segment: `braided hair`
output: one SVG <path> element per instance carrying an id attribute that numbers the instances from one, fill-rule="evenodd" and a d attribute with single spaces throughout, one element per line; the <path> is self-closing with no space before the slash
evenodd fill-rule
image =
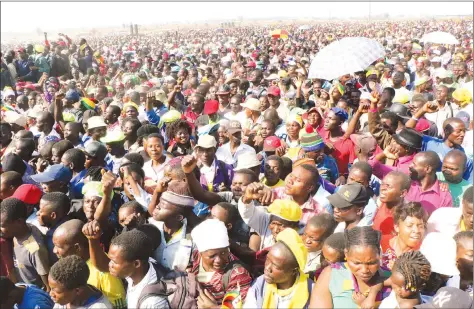
<path id="1" fill-rule="evenodd" d="M 381 233 L 369 226 L 365 226 L 361 227 L 355 227 L 349 230 L 345 230 L 344 234 L 345 238 L 345 247 L 348 251 L 353 246 L 370 246 L 374 248 L 376 252 L 380 253 L 380 247 Z"/>
<path id="2" fill-rule="evenodd" d="M 401 274 L 405 279 L 405 289 L 413 292 L 421 290 L 426 284 L 429 281 L 431 273 L 431 266 L 429 262 L 423 254 L 419 251 L 410 251 L 402 254 L 395 262 L 393 267 L 392 272 L 397 272 Z"/>
<path id="3" fill-rule="evenodd" d="M 94 167 L 90 167 L 87 171 L 85 177 L 87 177 L 89 176 L 91 181 L 101 181 L 102 179 L 102 172 L 103 167 L 99 166 L 92 166 Z"/>

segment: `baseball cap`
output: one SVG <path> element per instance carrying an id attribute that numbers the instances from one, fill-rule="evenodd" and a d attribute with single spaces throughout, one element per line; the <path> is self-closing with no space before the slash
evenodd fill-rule
<path id="1" fill-rule="evenodd" d="M 23 184 L 17 188 L 12 197 L 20 200 L 27 204 L 31 205 L 35 205 L 38 204 L 43 194 L 42 190 L 38 187 L 36 185 L 28 184 Z"/>
<path id="2" fill-rule="evenodd" d="M 229 94 L 231 90 L 229 85 L 227 84 L 222 84 L 219 88 L 217 92 L 215 93 L 218 95 L 222 95 Z"/>
<path id="3" fill-rule="evenodd" d="M 432 299 L 430 303 L 425 303 L 418 305 L 414 306 L 414 308 L 420 309 L 424 308 L 435 309 L 451 308 L 468 309 L 473 309 L 473 300 L 469 294 L 469 293 L 454 287 L 441 287 Z"/>
<path id="4" fill-rule="evenodd" d="M 100 140 L 101 142 L 106 144 L 110 143 L 114 143 L 123 141 L 125 138 L 124 132 L 115 130 L 116 131 L 108 131 L 105 137 L 101 138 Z"/>
<path id="5" fill-rule="evenodd" d="M 273 201 L 273 202 L 267 209 L 269 213 L 273 215 L 288 221 L 294 222 L 298 222 L 301 218 L 302 214 L 302 211 L 299 205 L 295 202 L 291 200 L 286 200 L 278 199 Z"/>
<path id="6" fill-rule="evenodd" d="M 238 156 L 237 165 L 234 169 L 236 171 L 244 169 L 247 169 L 261 165 L 261 162 L 259 161 L 255 152 L 247 152 Z"/>
<path id="7" fill-rule="evenodd" d="M 245 108 L 247 108 L 253 111 L 260 111 L 260 103 L 258 99 L 254 98 L 248 98 L 245 103 L 241 103 L 241 106 Z"/>
<path id="8" fill-rule="evenodd" d="M 219 108 L 219 102 L 216 100 L 209 100 L 205 102 L 203 113 L 206 115 L 214 114 L 217 113 L 217 112 Z"/>
<path id="9" fill-rule="evenodd" d="M 104 121 L 102 116 L 92 116 L 94 117 L 90 117 L 87 121 L 88 127 L 88 129 L 91 129 L 99 127 L 107 127 L 107 125 Z"/>
<path id="10" fill-rule="evenodd" d="M 256 63 L 253 61 L 248 62 L 245 66 L 247 67 L 256 68 Z"/>
<path id="11" fill-rule="evenodd" d="M 376 146 L 377 148 L 377 143 L 375 139 L 372 135 L 368 134 L 351 134 L 350 137 L 354 144 L 360 148 L 367 151 L 371 150 L 375 150 Z"/>
<path id="12" fill-rule="evenodd" d="M 56 164 L 49 166 L 43 173 L 35 174 L 37 175 L 32 175 L 31 178 L 38 183 L 45 183 L 53 181 L 61 181 L 67 183 L 72 179 L 72 171 L 67 167 L 62 164 Z"/>
<path id="13" fill-rule="evenodd" d="M 281 92 L 279 88 L 280 87 L 272 86 L 267 89 L 267 95 L 278 96 L 282 95 L 281 94 Z"/>
<path id="14" fill-rule="evenodd" d="M 327 197 L 332 206 L 336 208 L 345 208 L 350 207 L 354 205 L 362 205 L 360 204 L 366 205 L 369 200 L 369 196 L 365 187 L 358 183 L 354 183 L 352 184 L 347 184 L 343 186 L 335 193 Z"/>
<path id="15" fill-rule="evenodd" d="M 282 145 L 281 142 L 281 141 L 278 137 L 274 136 L 270 136 L 266 138 L 265 138 L 263 146 L 263 151 L 276 151 L 276 149 Z"/>
<path id="16" fill-rule="evenodd" d="M 96 158 L 97 157 L 105 157 L 107 154 L 107 150 L 105 146 L 101 143 L 97 141 L 92 141 L 85 146 L 85 152 L 88 156 Z"/>
<path id="17" fill-rule="evenodd" d="M 217 142 L 213 135 L 206 134 L 201 136 L 200 135 L 198 142 L 194 148 L 198 147 L 205 148 L 214 148 L 217 146 Z"/>
<path id="18" fill-rule="evenodd" d="M 241 132 L 242 130 L 242 128 L 240 122 L 236 120 L 233 120 L 229 122 L 228 131 L 231 134 L 233 134 L 237 132 Z"/>

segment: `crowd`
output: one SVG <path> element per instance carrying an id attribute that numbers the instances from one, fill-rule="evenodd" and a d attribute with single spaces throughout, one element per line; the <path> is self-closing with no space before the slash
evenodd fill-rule
<path id="1" fill-rule="evenodd" d="M 0 289 L 1 308 L 293 308 L 473 308 L 473 104 L 473 20 L 455 20 L 435 20 L 319 23 L 303 28 L 294 24 L 281 26 L 290 33 L 288 38 L 271 36 L 268 27 L 246 26 L 225 29 L 187 30 L 133 36 L 115 35 L 75 39 L 63 34 L 30 44 L 1 44 L 1 70 Z M 380 41 L 387 53 L 361 72 L 350 72 L 333 80 L 311 79 L 308 72 L 312 61 L 330 42 L 352 36 L 364 36 Z M 452 33 L 460 43 L 455 45 L 422 43 L 422 35 L 436 30 Z"/>

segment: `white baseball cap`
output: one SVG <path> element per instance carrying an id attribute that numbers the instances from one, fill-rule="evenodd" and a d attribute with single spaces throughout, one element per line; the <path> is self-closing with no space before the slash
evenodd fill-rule
<path id="1" fill-rule="evenodd" d="M 236 168 L 233 170 L 237 171 L 239 170 L 252 168 L 258 166 L 262 163 L 258 160 L 256 153 L 252 152 L 247 152 L 240 155 L 239 155 Z"/>
<path id="2" fill-rule="evenodd" d="M 253 111 L 260 111 L 260 103 L 258 99 L 254 98 L 248 98 L 245 103 L 241 103 L 241 106 L 245 108 L 247 108 Z"/>
<path id="3" fill-rule="evenodd" d="M 99 127 L 107 127 L 107 125 L 104 121 L 102 116 L 92 116 L 94 117 L 90 117 L 87 121 L 88 127 L 88 129 L 91 129 Z"/>
<path id="4" fill-rule="evenodd" d="M 198 143 L 196 144 L 195 149 L 196 147 L 207 148 L 205 149 L 212 148 L 216 148 L 217 144 L 217 142 L 214 136 L 206 134 L 199 137 Z"/>

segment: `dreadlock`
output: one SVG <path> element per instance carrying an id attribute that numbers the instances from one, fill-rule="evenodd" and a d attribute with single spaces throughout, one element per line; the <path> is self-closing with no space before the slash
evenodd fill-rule
<path id="1" fill-rule="evenodd" d="M 393 267 L 392 272 L 397 272 L 401 274 L 405 279 L 405 289 L 409 290 L 413 292 L 421 290 L 426 284 L 429 281 L 431 273 L 431 267 L 429 262 L 423 254 L 419 251 L 410 251 L 404 253 L 396 259 Z"/>
<path id="2" fill-rule="evenodd" d="M 87 177 L 89 176 L 91 181 L 101 181 L 102 179 L 102 175 L 101 170 L 102 172 L 103 167 L 97 166 L 92 166 L 94 167 L 90 167 L 87 171 L 85 177 Z"/>

